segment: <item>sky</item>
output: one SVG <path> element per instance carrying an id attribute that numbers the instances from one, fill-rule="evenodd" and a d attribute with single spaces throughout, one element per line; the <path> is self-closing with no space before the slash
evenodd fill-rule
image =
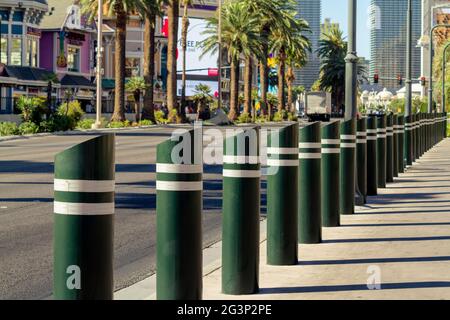
<path id="1" fill-rule="evenodd" d="M 357 32 L 357 50 L 358 56 L 370 59 L 370 34 L 369 29 L 367 26 L 368 15 L 367 10 L 370 4 L 370 0 L 357 0 L 358 21 Z M 344 33 L 344 37 L 348 35 L 348 19 L 347 8 L 348 0 L 322 0 L 322 21 L 326 18 L 331 18 L 331 22 L 338 22 Z"/>

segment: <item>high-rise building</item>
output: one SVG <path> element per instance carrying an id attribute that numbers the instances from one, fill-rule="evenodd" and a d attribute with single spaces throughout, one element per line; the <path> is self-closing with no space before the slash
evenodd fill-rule
<path id="1" fill-rule="evenodd" d="M 331 18 L 325 18 L 323 23 L 321 25 L 321 34 L 322 34 L 326 33 L 333 28 L 338 28 L 339 30 L 340 26 L 339 23 L 331 21 Z"/>
<path id="2" fill-rule="evenodd" d="M 320 60 L 318 57 L 316 52 L 318 48 L 321 31 L 321 0 L 297 0 L 298 17 L 307 21 L 312 32 L 307 34 L 307 36 L 310 40 L 312 45 L 312 51 L 309 55 L 307 64 L 302 68 L 295 71 L 296 79 L 295 84 L 304 86 L 308 91 L 319 76 L 320 66 Z"/>
<path id="3" fill-rule="evenodd" d="M 370 74 L 371 78 L 377 72 L 379 76 L 381 85 L 389 89 L 398 89 L 402 86 L 398 84 L 397 76 L 406 77 L 406 40 L 407 18 L 407 12 L 408 0 L 372 0 L 370 9 L 371 17 L 371 30 L 370 34 L 371 38 L 371 53 Z M 416 45 L 421 36 L 421 0 L 412 0 L 413 19 L 412 38 L 413 43 L 412 52 L 412 79 L 418 79 L 421 74 L 421 65 L 420 61 L 421 51 Z"/>

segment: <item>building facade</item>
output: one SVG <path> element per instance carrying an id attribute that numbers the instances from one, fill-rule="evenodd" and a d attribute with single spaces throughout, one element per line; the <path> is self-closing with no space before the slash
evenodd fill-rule
<path id="1" fill-rule="evenodd" d="M 380 78 L 380 84 L 386 88 L 396 90 L 403 86 L 398 84 L 397 77 L 401 76 L 403 79 L 406 75 L 406 37 L 408 0 L 372 0 L 370 9 L 371 17 L 370 43 L 371 47 L 370 78 L 377 72 Z M 421 37 L 421 9 L 422 5 L 421 0 L 412 0 L 413 7 L 412 36 L 414 45 L 412 49 L 412 79 L 418 79 L 421 75 L 420 48 L 415 45 Z"/>
<path id="2" fill-rule="evenodd" d="M 88 22 L 86 18 L 81 13 L 81 8 L 77 0 L 48 0 L 49 7 L 55 8 L 54 14 L 45 16 L 40 26 L 42 32 L 42 36 L 40 42 L 40 67 L 56 74 L 60 82 L 61 92 L 53 94 L 56 97 L 61 98 L 69 95 L 74 99 L 79 100 L 84 110 L 90 111 L 90 105 L 93 105 L 95 86 L 93 82 L 94 72 L 94 50 L 96 35 L 96 28 L 94 24 Z"/>
<path id="3" fill-rule="evenodd" d="M 46 76 L 46 71 L 38 69 L 39 65 L 39 53 L 41 33 L 39 29 L 39 26 L 44 16 L 48 10 L 47 0 L 22 1 L 0 0 L 0 7 L 0 113 L 5 114 L 13 113 L 13 99 L 21 95 L 34 95 L 45 94 L 47 83 L 44 79 Z"/>
<path id="4" fill-rule="evenodd" d="M 303 85 L 308 91 L 317 79 L 318 79 L 320 70 L 320 60 L 316 52 L 318 48 L 321 31 L 321 0 L 297 0 L 297 4 L 298 18 L 306 20 L 309 24 L 311 32 L 306 35 L 310 40 L 312 45 L 312 51 L 309 55 L 307 64 L 303 68 L 296 70 L 295 75 L 296 76 L 295 85 Z"/>
<path id="5" fill-rule="evenodd" d="M 430 74 L 429 65 L 429 36 L 432 25 L 443 23 L 450 23 L 450 4 L 449 0 L 422 0 L 422 25 L 421 38 L 419 42 L 421 49 L 421 75 L 422 75 L 428 78 Z M 450 40 L 450 29 L 446 28 L 436 30 L 435 35 L 435 41 L 443 41 L 445 38 Z"/>

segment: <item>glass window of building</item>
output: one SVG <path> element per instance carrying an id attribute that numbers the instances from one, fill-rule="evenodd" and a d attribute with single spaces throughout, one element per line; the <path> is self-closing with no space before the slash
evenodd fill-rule
<path id="1" fill-rule="evenodd" d="M 38 47 L 37 40 L 35 39 L 28 39 L 27 48 L 27 64 L 32 67 L 37 67 L 38 65 Z"/>
<path id="2" fill-rule="evenodd" d="M 139 76 L 140 63 L 140 59 L 138 58 L 126 58 L 125 63 L 125 77 L 128 78 L 132 77 Z"/>
<path id="3" fill-rule="evenodd" d="M 7 46 L 7 39 L 3 38 L 1 38 L 0 45 L 0 53 L 1 55 L 0 59 L 1 63 L 7 64 L 8 59 Z"/>
<path id="4" fill-rule="evenodd" d="M 80 50 L 78 47 L 68 46 L 67 53 L 67 63 L 68 71 L 77 72 L 81 71 L 80 70 L 80 60 L 81 62 L 80 55 Z"/>
<path id="5" fill-rule="evenodd" d="M 11 46 L 11 59 L 10 64 L 13 65 L 22 65 L 22 39 L 14 38 L 16 39 L 12 39 Z"/>

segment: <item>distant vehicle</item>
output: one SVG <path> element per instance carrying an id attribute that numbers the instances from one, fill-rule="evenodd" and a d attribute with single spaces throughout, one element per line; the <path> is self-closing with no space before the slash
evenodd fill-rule
<path id="1" fill-rule="evenodd" d="M 331 93 L 325 92 L 307 92 L 305 95 L 305 112 L 310 121 L 330 121 L 331 117 Z"/>

